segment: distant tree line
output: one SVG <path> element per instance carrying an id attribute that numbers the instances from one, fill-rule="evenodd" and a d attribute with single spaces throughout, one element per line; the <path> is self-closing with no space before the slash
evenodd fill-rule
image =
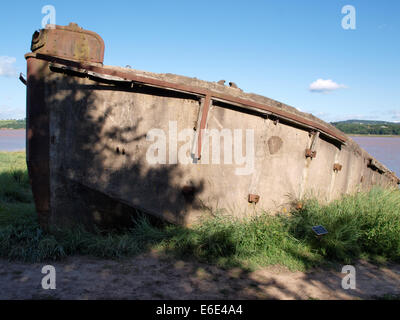
<path id="1" fill-rule="evenodd" d="M 383 135 L 400 135 L 400 124 L 394 123 L 381 123 L 377 124 L 369 123 L 365 123 L 343 122 L 333 122 L 332 124 L 340 130 L 347 134 Z"/>
<path id="2" fill-rule="evenodd" d="M 385 122 L 373 121 L 364 121 L 351 120 L 347 121 L 335 122 L 330 123 L 340 130 L 347 134 L 384 135 L 400 135 L 400 123 Z M 0 120 L 0 129 L 26 129 L 26 119 L 21 120 Z"/>
<path id="3" fill-rule="evenodd" d="M 0 120 L 0 129 L 25 129 L 26 127 L 26 121 L 25 119 L 23 120 Z"/>

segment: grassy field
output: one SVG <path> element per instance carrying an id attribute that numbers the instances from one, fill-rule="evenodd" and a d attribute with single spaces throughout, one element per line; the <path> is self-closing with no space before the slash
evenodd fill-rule
<path id="1" fill-rule="evenodd" d="M 341 262 L 348 263 L 361 257 L 378 261 L 400 261 L 400 191 L 375 189 L 369 192 L 346 197 L 323 207 L 314 198 L 306 201 L 301 209 L 282 216 L 271 216 L 266 213 L 258 217 L 243 221 L 218 213 L 211 219 L 204 221 L 192 229 L 188 229 L 172 225 L 154 227 L 143 217 L 138 220 L 134 228 L 117 233 L 90 233 L 80 228 L 72 230 L 55 230 L 50 234 L 44 232 L 37 223 L 23 152 L 16 153 L 0 153 L 0 257 L 31 262 L 55 260 L 71 255 L 80 254 L 115 259 L 134 255 L 150 250 L 158 250 L 175 256 L 192 258 L 224 267 L 237 266 L 252 269 L 262 266 L 278 264 L 283 265 L 292 270 L 303 270 L 316 266 L 333 262 Z M 320 224 L 324 225 L 330 233 L 319 240 L 314 236 L 311 226 Z"/>

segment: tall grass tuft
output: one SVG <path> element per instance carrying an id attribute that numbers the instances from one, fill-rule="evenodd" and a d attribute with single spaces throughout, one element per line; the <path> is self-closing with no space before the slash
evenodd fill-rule
<path id="1" fill-rule="evenodd" d="M 264 214 L 264 215 L 243 220 L 230 216 L 218 215 L 205 221 L 191 229 L 179 229 L 173 227 L 167 232 L 168 236 L 163 242 L 163 246 L 167 251 L 189 256 L 193 256 L 202 261 L 228 267 L 240 266 L 252 269 L 257 266 L 262 265 L 280 264 L 294 270 L 303 269 L 319 264 L 320 257 L 312 252 L 308 244 L 291 236 L 288 231 L 288 227 L 277 218 Z"/>
<path id="2" fill-rule="evenodd" d="M 320 205 L 316 199 L 308 201 L 302 209 L 294 213 L 289 222 L 291 234 L 297 238 L 307 242 L 326 258 L 348 262 L 362 255 L 379 256 L 392 260 L 398 261 L 400 257 L 400 190 L 387 190 L 375 188 L 368 192 L 363 192 L 352 195 L 348 195 L 327 205 Z M 329 232 L 318 241 L 312 232 L 311 227 L 322 224 Z"/>

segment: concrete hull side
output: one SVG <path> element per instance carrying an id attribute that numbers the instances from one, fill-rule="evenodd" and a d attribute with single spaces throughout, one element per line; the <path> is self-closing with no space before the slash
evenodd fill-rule
<path id="1" fill-rule="evenodd" d="M 177 224 L 190 225 L 211 211 L 225 210 L 234 215 L 247 216 L 262 210 L 273 212 L 289 210 L 296 200 L 313 195 L 324 201 L 330 201 L 338 198 L 343 194 L 368 189 L 375 185 L 396 186 L 396 182 L 367 166 L 370 156 L 351 141 L 347 145 L 339 146 L 318 137 L 314 147 L 317 153 L 315 158 L 305 158 L 305 150 L 310 147 L 312 137 L 308 131 L 283 122 L 277 122 L 254 112 L 243 111 L 234 106 L 215 104 L 211 106 L 207 120 L 207 129 L 231 133 L 233 139 L 235 130 L 242 131 L 242 150 L 244 155 L 247 147 L 246 130 L 254 130 L 254 155 L 253 170 L 246 174 L 239 174 L 246 164 L 239 164 L 232 149 L 232 161 L 226 161 L 223 138 L 217 151 L 213 145 L 211 136 L 206 136 L 200 161 L 193 161 L 190 155 L 195 146 L 198 125 L 202 110 L 202 101 L 193 96 L 153 88 L 139 87 L 119 87 L 112 84 L 99 83 L 82 77 L 52 72 L 46 62 L 41 61 L 41 70 L 37 80 L 40 85 L 28 86 L 28 92 L 41 92 L 43 120 L 43 128 L 49 128 L 39 137 L 42 148 L 38 157 L 34 158 L 33 140 L 29 143 L 28 153 L 31 177 L 37 181 L 32 184 L 37 187 L 44 180 L 45 191 L 34 188 L 35 199 L 43 194 L 47 195 L 45 206 L 36 201 L 42 225 L 67 226 L 81 223 L 89 227 L 96 225 L 107 227 L 128 225 L 137 208 L 153 216 Z M 32 110 L 33 102 L 28 100 L 29 130 L 33 129 L 38 123 Z M 32 169 L 35 159 L 45 165 L 45 180 L 37 178 L 41 171 Z M 250 193 L 260 197 L 257 204 L 247 202 Z M 156 148 L 164 144 L 166 148 L 165 156 Z M 342 166 L 340 171 L 332 170 L 335 163 Z M 29 58 L 28 63 L 34 65 L 39 59 Z M 154 159 L 158 159 L 160 163 L 154 163 Z"/>
<path id="2" fill-rule="evenodd" d="M 49 152 L 49 127 L 50 123 L 49 114 L 49 107 L 46 100 L 46 89 L 45 78 L 47 73 L 48 65 L 46 62 L 36 59 L 28 59 L 27 64 L 27 131 L 26 136 L 27 156 L 26 160 L 34 198 L 36 209 L 38 213 L 39 223 L 46 229 L 50 215 L 50 183 Z"/>

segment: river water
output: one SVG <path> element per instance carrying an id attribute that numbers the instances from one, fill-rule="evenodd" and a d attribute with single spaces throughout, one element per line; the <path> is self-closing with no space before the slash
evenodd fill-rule
<path id="1" fill-rule="evenodd" d="M 350 137 L 369 153 L 395 173 L 400 177 L 400 137 L 381 137 L 359 136 Z M 25 130 L 0 130 L 0 151 L 17 151 L 25 149 Z"/>
<path id="2" fill-rule="evenodd" d="M 397 176 L 400 177 L 400 137 L 389 137 L 351 136 L 351 138 L 361 146 L 365 150 L 388 168 L 396 173 Z"/>
<path id="3" fill-rule="evenodd" d="M 18 151 L 25 150 L 26 145 L 25 140 L 25 130 L 2 130 L 4 129 L 0 130 L 0 151 Z"/>

